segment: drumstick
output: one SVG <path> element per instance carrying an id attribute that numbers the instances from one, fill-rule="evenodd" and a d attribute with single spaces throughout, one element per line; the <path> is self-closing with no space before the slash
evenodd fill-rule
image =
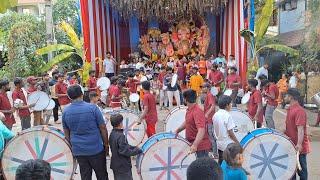
<path id="1" fill-rule="evenodd" d="M 182 169 L 183 163 L 186 158 L 190 155 L 190 152 L 188 152 L 188 153 L 181 161 L 180 165 L 180 169 Z"/>
<path id="2" fill-rule="evenodd" d="M 299 156 L 300 154 L 298 150 L 297 152 L 297 156 L 296 154 L 297 162 L 297 167 L 300 172 L 302 168 L 301 169 L 301 165 L 299 160 Z"/>

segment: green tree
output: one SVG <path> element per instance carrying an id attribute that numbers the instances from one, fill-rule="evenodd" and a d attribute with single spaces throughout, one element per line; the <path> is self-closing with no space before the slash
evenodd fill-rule
<path id="1" fill-rule="evenodd" d="M 0 0 L 0 13 L 5 13 L 7 10 L 8 9 L 13 7 L 17 5 L 18 0 Z"/>

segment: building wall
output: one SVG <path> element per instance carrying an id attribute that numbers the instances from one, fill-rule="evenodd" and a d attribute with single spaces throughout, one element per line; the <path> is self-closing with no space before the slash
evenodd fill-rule
<path id="1" fill-rule="evenodd" d="M 293 31 L 304 29 L 305 25 L 305 21 L 306 5 L 306 0 L 298 0 L 297 7 L 298 8 L 288 11 L 284 11 L 283 8 L 280 7 L 279 12 L 279 34 L 288 32 Z"/>
<path id="2" fill-rule="evenodd" d="M 45 6 L 46 5 L 38 3 L 40 4 L 24 5 L 18 5 L 17 10 L 18 13 L 24 13 L 33 15 L 37 17 L 39 17 L 43 15 L 44 15 L 45 11 Z"/>

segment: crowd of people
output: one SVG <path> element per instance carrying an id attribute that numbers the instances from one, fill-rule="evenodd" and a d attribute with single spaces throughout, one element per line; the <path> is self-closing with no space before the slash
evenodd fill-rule
<path id="1" fill-rule="evenodd" d="M 15 87 L 12 91 L 12 105 L 7 94 L 10 89 L 10 82 L 4 79 L 0 81 L 0 110 L 4 115 L 2 122 L 10 131 L 15 122 L 14 113 L 17 112 L 23 130 L 31 127 L 31 114 L 33 114 L 33 126 L 48 124 L 48 118 L 43 115 L 50 116 L 51 112 L 33 111 L 29 110 L 36 104 L 28 104 L 27 99 L 29 94 L 36 91 L 46 92 L 56 103 L 53 113 L 55 124 L 61 123 L 57 112 L 62 111 L 62 125 L 66 139 L 71 145 L 73 154 L 80 166 L 81 180 L 91 179 L 93 169 L 98 180 L 108 179 L 108 174 L 106 166 L 106 155 L 109 155 L 109 145 L 112 153 L 110 166 L 116 180 L 132 179 L 131 164 L 130 157 L 142 153 L 141 149 L 129 145 L 123 133 L 123 118 L 121 114 L 112 115 L 109 120 L 113 128 L 112 132 L 107 132 L 105 119 L 100 109 L 101 107 L 124 108 L 122 102 L 124 96 L 122 91 L 126 90 L 130 94 L 137 93 L 141 97 L 137 105 L 140 112 L 140 117 L 137 123 L 146 122 L 146 133 L 149 138 L 156 133 L 156 125 L 158 121 L 157 102 L 158 97 L 160 109 L 167 108 L 171 109 L 175 106 L 186 105 L 187 109 L 184 123 L 175 130 L 176 134 L 184 130 L 186 131 L 186 139 L 191 143 L 190 152 L 196 154 L 197 160 L 190 165 L 187 174 L 188 179 L 207 179 L 211 177 L 219 179 L 246 179 L 249 173 L 242 168 L 243 158 L 242 153 L 243 151 L 234 133 L 235 123 L 230 114 L 231 108 L 239 105 L 239 93 L 242 88 L 251 93 L 247 108 L 248 113 L 258 128 L 263 126 L 265 120 L 267 128 L 276 128 L 274 123 L 273 114 L 279 102 L 290 105 L 287 112 L 285 133 L 295 145 L 300 154 L 299 158 L 302 168 L 298 173 L 301 179 L 307 179 L 307 169 L 306 156 L 310 151 L 310 146 L 306 130 L 307 122 L 306 113 L 300 103 L 301 95 L 298 89 L 284 87 L 283 83 L 276 84 L 268 80 L 268 63 L 260 68 L 256 74 L 251 76 L 244 82 L 237 73 L 237 62 L 231 54 L 227 61 L 221 52 L 217 57 L 206 60 L 203 55 L 198 58 L 173 58 L 166 62 L 155 62 L 151 63 L 140 58 L 137 62 L 121 63 L 120 68 L 126 68 L 130 67 L 134 69 L 125 74 L 116 76 L 117 62 L 108 52 L 104 61 L 103 76 L 110 78 L 111 83 L 105 101 L 99 100 L 102 93 L 97 85 L 97 75 L 95 71 L 88 72 L 90 76 L 86 83 L 81 83 L 76 74 L 69 75 L 58 71 L 56 67 L 50 72 L 45 74 L 40 78 L 31 76 L 26 79 L 28 87 L 24 89 L 24 80 L 16 77 L 13 82 Z M 208 158 L 210 153 L 218 160 L 219 165 Z M 227 88 L 233 93 L 229 96 L 223 94 Z M 212 94 L 211 90 L 214 86 L 218 90 L 218 94 Z M 79 84 L 86 85 L 86 93 Z M 174 76 L 177 76 L 177 83 L 173 82 Z M 282 96 L 282 102 L 277 100 Z M 214 171 L 207 172 L 212 167 Z"/>

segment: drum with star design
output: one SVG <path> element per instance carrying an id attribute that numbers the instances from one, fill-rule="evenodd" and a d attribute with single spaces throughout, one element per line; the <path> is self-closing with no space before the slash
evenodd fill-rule
<path id="1" fill-rule="evenodd" d="M 195 154 L 188 154 L 191 145 L 188 141 L 183 138 L 172 133 L 159 133 L 151 137 L 144 143 L 142 147 L 143 153 L 137 157 L 137 167 L 138 173 L 142 179 L 146 180 L 153 179 L 161 180 L 174 179 L 186 179 L 186 174 L 187 168 L 196 158 Z"/>
<path id="2" fill-rule="evenodd" d="M 7 145 L 4 150 L 2 160 L 2 167 L 5 178 L 9 180 L 15 179 L 16 168 L 17 169 L 19 165 L 25 161 L 32 159 L 40 159 L 44 160 L 50 164 L 51 168 L 51 179 L 56 180 L 67 180 L 72 179 L 76 165 L 75 160 L 72 155 L 71 148 L 69 144 L 65 139 L 63 132 L 60 130 L 51 126 L 37 126 L 23 131 L 13 138 Z"/>
<path id="3" fill-rule="evenodd" d="M 247 170 L 253 179 L 266 180 L 276 180 L 290 179 L 295 174 L 297 165 L 297 153 L 294 144 L 290 141 L 288 137 L 281 133 L 273 129 L 265 128 L 262 128 L 251 131 L 247 136 L 245 136 L 240 143 L 244 150 L 243 152 L 244 158 L 243 168 Z"/>

